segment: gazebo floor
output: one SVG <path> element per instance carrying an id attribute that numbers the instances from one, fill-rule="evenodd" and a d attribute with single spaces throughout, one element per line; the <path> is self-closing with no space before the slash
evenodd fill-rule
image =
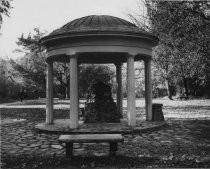
<path id="1" fill-rule="evenodd" d="M 79 127 L 76 129 L 70 129 L 69 125 L 71 120 L 67 119 L 56 119 L 58 120 L 54 120 L 54 124 L 50 125 L 48 125 L 44 123 L 40 123 L 35 126 L 35 129 L 39 132 L 49 133 L 56 134 L 90 134 L 111 133 L 120 133 L 124 134 L 139 133 L 156 130 L 162 127 L 167 125 L 168 124 L 164 121 L 152 121 L 138 120 L 137 118 L 137 126 L 133 127 L 128 126 L 127 120 L 122 119 L 120 123 L 83 123 L 83 121 L 79 121 Z"/>

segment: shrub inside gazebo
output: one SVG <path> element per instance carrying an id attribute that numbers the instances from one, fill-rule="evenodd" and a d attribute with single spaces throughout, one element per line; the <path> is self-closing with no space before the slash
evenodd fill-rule
<path id="1" fill-rule="evenodd" d="M 122 113 L 122 81 L 121 64 L 127 62 L 127 98 L 128 120 L 128 126 L 136 126 L 136 117 L 135 94 L 134 63 L 135 61 L 144 60 L 145 66 L 145 71 L 146 115 L 146 120 L 150 121 L 153 119 L 152 114 L 152 95 L 151 70 L 152 48 L 158 43 L 158 39 L 154 36 L 131 23 L 122 19 L 116 17 L 104 15 L 99 16 L 95 15 L 84 17 L 71 21 L 59 29 L 56 30 L 41 39 L 41 44 L 47 48 L 47 95 L 46 118 L 46 124 L 49 125 L 54 123 L 53 113 L 53 62 L 70 62 L 70 128 L 74 129 L 78 128 L 78 115 L 79 109 L 78 86 L 78 64 L 87 63 L 99 63 L 108 64 L 112 63 L 116 65 L 117 83 L 117 111 Z"/>

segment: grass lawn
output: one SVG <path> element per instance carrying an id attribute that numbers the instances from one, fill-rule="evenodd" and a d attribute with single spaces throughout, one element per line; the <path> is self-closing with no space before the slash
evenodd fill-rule
<path id="1" fill-rule="evenodd" d="M 181 120 L 188 119 L 186 120 L 193 119 L 199 119 L 201 120 L 210 119 L 210 99 L 205 99 L 183 100 L 169 100 L 166 96 L 165 98 L 153 99 L 153 103 L 159 103 L 163 104 L 163 109 L 164 117 L 167 119 L 183 119 Z M 31 113 L 30 109 L 34 112 L 33 116 L 37 116 L 41 118 L 45 118 L 46 99 L 38 99 L 36 100 L 25 100 L 22 102 L 18 101 L 10 103 L 6 103 L 0 104 L 0 108 L 5 110 L 6 111 L 10 111 L 6 114 L 21 116 L 19 111 L 25 112 L 26 110 Z M 54 104 L 55 114 L 56 114 L 61 111 L 65 112 L 68 114 L 61 116 L 64 117 L 68 116 L 70 104 L 69 106 L 69 100 L 64 100 L 54 99 Z M 138 116 L 142 117 L 144 120 L 145 116 L 145 100 L 143 99 L 136 99 L 137 115 Z M 124 113 L 126 113 L 127 105 L 127 100 L 123 99 L 123 105 Z M 84 107 L 84 104 L 85 100 L 80 100 L 80 107 Z M 29 117 L 31 117 L 32 116 L 30 113 Z M 25 117 L 28 114 L 24 114 Z M 33 110 L 33 109 L 37 109 L 38 110 Z M 35 112 L 38 112 L 37 115 Z M 57 117 L 59 118 L 59 114 Z M 40 114 L 38 113 L 43 112 Z M 16 110 L 14 110 L 15 107 Z M 10 112 L 13 111 L 13 113 Z"/>
<path id="2" fill-rule="evenodd" d="M 157 131 L 151 131 L 143 133 L 128 135 L 124 135 L 125 139 L 124 143 L 119 145 L 118 155 L 114 158 L 107 156 L 108 146 L 101 144 L 86 145 L 80 146 L 75 150 L 76 156 L 70 160 L 65 158 L 64 150 L 60 149 L 56 149 L 52 147 L 57 141 L 58 135 L 38 134 L 33 131 L 34 125 L 45 119 L 45 99 L 33 100 L 27 100 L 0 104 L 1 122 L 1 168 L 44 168 L 48 169 L 87 168 L 148 168 L 168 168 L 172 167 L 189 168 L 210 168 L 210 100 L 204 100 L 200 99 L 194 100 L 176 100 L 172 101 L 166 98 L 152 100 L 155 103 L 162 103 L 164 115 L 167 122 L 168 126 Z M 69 114 L 69 100 L 62 100 L 54 99 L 55 114 L 55 118 L 68 118 Z M 137 99 L 136 101 L 138 118 L 145 118 L 145 103 L 144 99 Z M 27 149 L 40 142 L 40 148 L 27 151 Z M 12 123 L 10 119 L 26 119 L 25 121 Z M 123 101 L 124 113 L 126 117 L 126 100 Z M 18 142 L 25 146 L 21 149 L 18 145 L 13 145 Z M 17 151 L 11 150 L 13 146 Z M 45 144 L 48 148 L 42 148 Z M 24 137 L 28 134 L 28 138 Z M 82 99 L 80 102 L 84 102 Z"/>

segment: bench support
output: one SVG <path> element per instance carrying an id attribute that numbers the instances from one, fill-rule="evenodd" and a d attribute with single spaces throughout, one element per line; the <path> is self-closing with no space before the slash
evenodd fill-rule
<path id="1" fill-rule="evenodd" d="M 73 154 L 73 143 L 66 143 L 66 157 L 71 157 Z"/>
<path id="2" fill-rule="evenodd" d="M 110 142 L 110 156 L 115 156 L 116 155 L 117 147 L 117 142 Z"/>

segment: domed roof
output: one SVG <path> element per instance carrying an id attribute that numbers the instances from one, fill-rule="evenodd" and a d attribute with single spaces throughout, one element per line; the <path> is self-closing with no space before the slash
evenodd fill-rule
<path id="1" fill-rule="evenodd" d="M 66 24 L 60 28 L 55 30 L 47 36 L 41 38 L 40 43 L 45 46 L 51 42 L 60 43 L 61 40 L 67 39 L 71 39 L 71 40 L 78 37 L 95 36 L 109 36 L 113 37 L 114 36 L 123 37 L 127 36 L 136 38 L 147 39 L 157 44 L 158 40 L 157 37 L 156 37 L 142 29 L 138 27 L 134 24 L 123 19 L 112 16 L 104 15 L 89 15 L 91 16 L 87 16 L 80 18 L 76 19 Z"/>
<path id="2" fill-rule="evenodd" d="M 135 60 L 140 60 L 145 57 L 151 57 L 152 47 L 156 46 L 159 41 L 157 37 L 136 26 L 136 25 L 123 19 L 112 16 L 104 15 L 92 15 L 79 18 L 74 20 L 66 24 L 60 28 L 55 30 L 48 35 L 40 39 L 40 44 L 47 48 L 48 55 L 47 59 L 49 60 L 65 62 L 69 62 L 69 57 L 70 53 L 78 53 L 78 58 L 80 63 L 109 63 L 126 62 L 127 60 L 126 54 L 130 53 L 135 54 Z"/>
<path id="3" fill-rule="evenodd" d="M 87 16 L 80 18 L 76 19 L 66 24 L 60 28 L 52 32 L 50 35 L 55 35 L 68 33 L 87 32 L 104 31 L 131 32 L 142 32 L 146 33 L 144 30 L 139 28 L 135 25 L 123 19 L 112 16 L 104 15 L 89 15 L 91 16 Z"/>

